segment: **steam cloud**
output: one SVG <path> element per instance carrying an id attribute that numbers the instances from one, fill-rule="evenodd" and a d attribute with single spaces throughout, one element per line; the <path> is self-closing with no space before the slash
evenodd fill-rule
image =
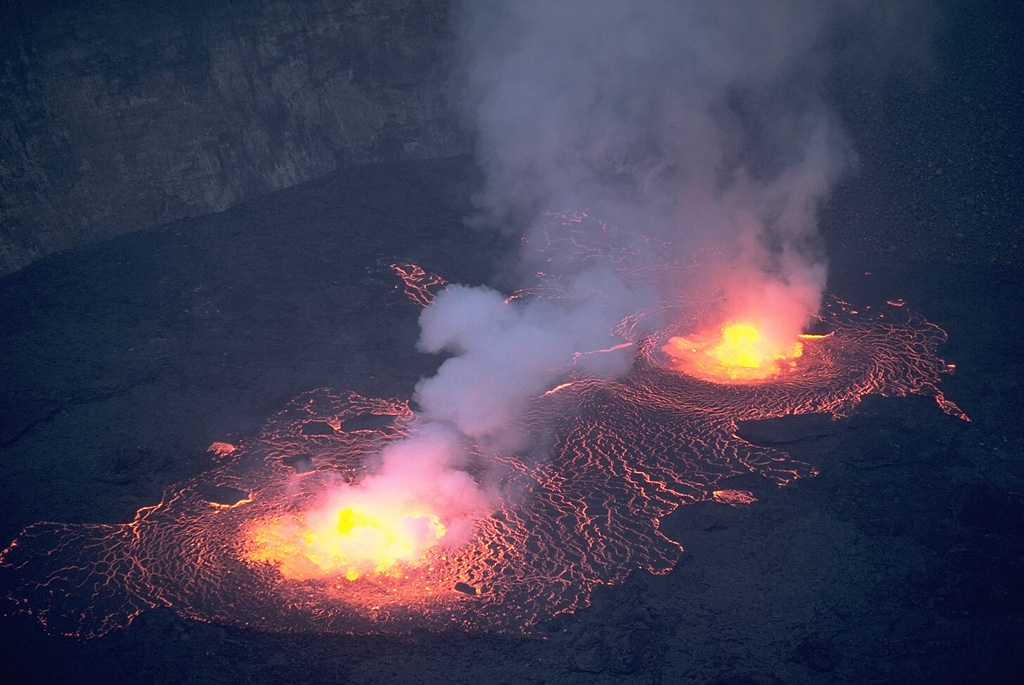
<path id="1" fill-rule="evenodd" d="M 625 316 L 647 308 L 685 310 L 690 296 L 713 294 L 725 316 L 755 318 L 774 335 L 793 340 L 818 309 L 826 280 L 826 266 L 817 227 L 817 210 L 853 160 L 850 144 L 822 95 L 837 40 L 850 52 L 851 37 L 885 40 L 870 17 L 850 1 L 717 2 L 586 0 L 474 0 L 465 2 L 456 19 L 466 110 L 476 128 L 478 159 L 486 184 L 475 199 L 480 223 L 524 234 L 527 246 L 545 242 L 551 224 L 540 212 L 584 209 L 623 232 L 636 259 L 693 266 L 645 279 L 628 279 L 607 260 L 578 260 L 554 246 L 520 256 L 523 274 L 543 271 L 560 284 L 560 298 L 511 300 L 487 287 L 450 286 L 421 314 L 421 351 L 451 353 L 434 376 L 419 381 L 413 398 L 427 427 L 438 424 L 476 443 L 504 450 L 515 444 L 514 423 L 528 399 L 553 387 L 573 365 L 592 375 L 611 376 L 628 370 L 633 351 L 593 352 L 623 342 L 613 332 Z M 412 473 L 435 474 L 464 467 L 463 458 L 430 446 L 427 469 L 421 459 L 391 468 L 387 461 L 375 481 L 387 487 Z M 449 482 L 443 509 L 465 516 L 467 502 L 486 502 L 476 478 Z M 410 438 L 413 453 L 418 439 L 436 442 L 432 429 Z"/>
<path id="2" fill-rule="evenodd" d="M 465 3 L 457 21 L 469 113 L 478 131 L 478 160 L 485 173 L 485 187 L 475 199 L 482 222 L 527 234 L 526 243 L 538 242 L 537 228 L 551 225 L 541 211 L 584 209 L 632 237 L 629 250 L 652 261 L 690 263 L 700 254 L 696 270 L 629 283 L 607 262 L 589 260 L 584 267 L 555 247 L 522 256 L 524 272 L 541 270 L 558 280 L 565 292 L 555 301 L 526 300 L 508 303 L 495 290 L 461 287 L 448 288 L 421 316 L 421 350 L 453 353 L 434 376 L 420 382 L 414 398 L 426 419 L 446 422 L 475 439 L 500 436 L 528 398 L 549 388 L 582 353 L 615 345 L 611 332 L 626 314 L 668 302 L 680 303 L 696 289 L 722 293 L 727 311 L 738 316 L 771 310 L 777 334 L 794 338 L 818 309 L 827 274 L 816 226 L 817 208 L 852 158 L 845 136 L 819 95 L 825 72 L 826 43 L 836 10 L 820 2 L 742 3 L 582 1 L 502 0 Z M 616 374 L 628 367 L 632 352 L 583 356 L 595 373 Z"/>

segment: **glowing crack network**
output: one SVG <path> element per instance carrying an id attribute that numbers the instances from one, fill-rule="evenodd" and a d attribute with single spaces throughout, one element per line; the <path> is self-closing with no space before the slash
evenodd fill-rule
<path id="1" fill-rule="evenodd" d="M 705 500 L 738 507 L 756 501 L 751 492 L 726 489 L 723 480 L 755 472 L 781 485 L 815 472 L 781 450 L 753 445 L 736 436 L 737 422 L 811 412 L 846 417 L 866 394 L 933 396 L 946 414 L 967 418 L 936 386 L 948 368 L 935 354 L 945 332 L 898 305 L 859 312 L 840 300 L 829 299 L 820 318 L 831 334 L 806 338 L 792 371 L 759 384 L 716 384 L 671 370 L 659 350 L 668 339 L 634 338 L 636 360 L 631 372 L 616 381 L 598 381 L 578 374 L 532 402 L 522 422 L 545 454 L 492 455 L 503 474 L 504 503 L 478 521 L 471 543 L 457 550 L 429 551 L 423 562 L 388 573 L 348 573 L 329 580 L 286 574 L 252 555 L 252 522 L 282 520 L 302 510 L 329 482 L 357 481 L 384 445 L 411 433 L 418 420 L 405 400 L 318 389 L 297 396 L 254 437 L 238 445 L 215 443 L 210 447 L 220 465 L 169 489 L 159 504 L 139 510 L 133 522 L 117 525 L 38 523 L 28 527 L 1 553 L 0 574 L 9 591 L 5 612 L 32 615 L 51 632 L 90 638 L 124 626 L 145 610 L 166 606 L 186 618 L 273 631 L 402 632 L 417 628 L 526 632 L 543 620 L 587 606 L 595 586 L 621 583 L 633 571 L 665 574 L 675 567 L 683 548 L 658 530 L 660 521 L 680 506 Z M 444 281 L 412 265 L 395 265 L 410 297 L 425 305 Z"/>

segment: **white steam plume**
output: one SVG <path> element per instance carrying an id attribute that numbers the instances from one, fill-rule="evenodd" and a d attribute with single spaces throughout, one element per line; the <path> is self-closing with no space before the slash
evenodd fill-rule
<path id="1" fill-rule="evenodd" d="M 819 95 L 828 55 L 825 44 L 840 4 L 816 1 L 776 2 L 684 2 L 665 0 L 637 3 L 614 0 L 567 1 L 466 2 L 461 25 L 472 116 L 478 127 L 478 155 L 487 183 L 476 202 L 496 220 L 534 219 L 538 209 L 587 208 L 619 228 L 668 243 L 681 259 L 707 249 L 719 251 L 730 268 L 775 284 L 799 283 L 803 323 L 817 307 L 825 276 L 816 228 L 816 210 L 851 158 L 844 137 Z M 720 263 L 702 276 L 715 281 L 724 266 Z"/>
<path id="2" fill-rule="evenodd" d="M 468 111 L 478 131 L 478 160 L 485 173 L 485 187 L 475 200 L 488 222 L 521 231 L 543 224 L 540 211 L 585 209 L 635 238 L 628 247 L 641 258 L 653 243 L 664 253 L 649 257 L 683 263 L 701 254 L 698 269 L 686 271 L 686 283 L 671 277 L 626 282 L 609 264 L 576 272 L 578 261 L 549 247 L 532 267 L 554 275 L 568 292 L 555 302 L 506 302 L 496 291 L 459 287 L 448 289 L 421 317 L 423 351 L 453 353 L 434 377 L 421 381 L 414 397 L 426 419 L 445 421 L 473 438 L 496 436 L 506 430 L 527 399 L 551 386 L 580 353 L 615 344 L 608 335 L 629 312 L 682 300 L 691 288 L 721 292 L 734 314 L 771 309 L 776 334 L 794 338 L 817 310 L 827 275 L 816 229 L 817 208 L 852 158 L 845 138 L 819 94 L 826 67 L 826 37 L 849 7 L 816 1 L 750 2 L 478 0 L 465 3 L 458 17 Z M 587 356 L 605 363 L 602 373 L 618 373 L 629 363 L 628 354 Z"/>
<path id="3" fill-rule="evenodd" d="M 623 231 L 636 258 L 697 265 L 682 275 L 629 280 L 609 262 L 574 260 L 573 255 L 546 248 L 539 263 L 523 256 L 529 270 L 543 269 L 560 284 L 560 298 L 510 300 L 488 287 L 449 286 L 421 315 L 421 351 L 452 353 L 434 376 L 420 381 L 413 396 L 426 429 L 408 440 L 413 452 L 420 439 L 437 441 L 432 424 L 493 448 L 507 449 L 515 438 L 513 427 L 529 398 L 553 387 L 573 364 L 596 376 L 620 374 L 632 363 L 630 350 L 582 355 L 623 342 L 612 333 L 626 315 L 670 302 L 681 308 L 695 291 L 718 293 L 728 316 L 770 311 L 773 334 L 794 339 L 818 309 L 827 274 L 816 225 L 818 209 L 853 158 L 847 140 L 821 93 L 834 54 L 829 44 L 840 36 L 847 53 L 851 36 L 873 36 L 871 16 L 850 0 L 727 1 L 630 0 L 467 0 L 455 16 L 468 113 L 477 130 L 478 159 L 486 184 L 475 200 L 483 222 L 526 234 L 527 245 L 538 241 L 542 210 L 584 210 Z M 460 458 L 432 448 L 430 465 L 412 459 L 397 469 L 426 479 L 462 467 Z M 485 501 L 461 478 L 446 509 L 464 518 L 467 503 Z M 395 475 L 388 457 L 409 452 L 404 449 L 386 453 L 383 473 Z"/>

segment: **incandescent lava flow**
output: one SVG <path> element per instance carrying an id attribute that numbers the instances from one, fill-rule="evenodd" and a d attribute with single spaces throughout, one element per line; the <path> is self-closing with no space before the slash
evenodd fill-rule
<path id="1" fill-rule="evenodd" d="M 746 322 L 725 323 L 717 332 L 704 332 L 688 337 L 674 336 L 661 348 L 669 357 L 671 367 L 683 373 L 713 382 L 726 383 L 744 383 L 760 381 L 774 377 L 783 372 L 795 369 L 797 360 L 803 353 L 803 340 L 815 337 L 804 334 L 798 342 L 786 343 L 765 334 L 762 327 Z"/>
<path id="2" fill-rule="evenodd" d="M 306 580 L 339 574 L 351 582 L 366 574 L 393 574 L 404 565 L 414 564 L 446 534 L 446 527 L 437 515 L 421 508 L 407 507 L 388 502 L 370 501 L 366 498 L 355 498 L 350 502 L 329 504 L 309 512 L 298 512 L 269 521 L 258 522 L 247 534 L 252 551 L 246 556 L 249 560 L 274 565 L 284 578 L 291 580 Z"/>
<path id="3" fill-rule="evenodd" d="M 500 450 L 478 445 L 458 446 L 468 457 L 458 470 L 422 477 L 423 469 L 389 473 L 386 456 L 406 466 L 424 455 L 407 449 L 409 435 L 427 435 L 416 448 L 446 450 L 464 437 L 426 426 L 405 401 L 318 389 L 297 396 L 254 437 L 238 445 L 213 443 L 217 468 L 169 488 L 159 505 L 140 509 L 132 522 L 119 525 L 40 523 L 27 527 L 0 555 L 0 580 L 8 591 L 5 612 L 32 615 L 50 631 L 89 638 L 126 625 L 143 610 L 166 606 L 187 618 L 273 631 L 402 632 L 418 628 L 527 632 L 540 621 L 587 606 L 595 586 L 621 583 L 631 572 L 669 573 L 682 555 L 681 545 L 660 532 L 660 520 L 682 505 L 708 500 L 739 507 L 757 501 L 752 492 L 728 488 L 729 477 L 754 473 L 780 485 L 816 472 L 782 450 L 748 443 L 736 436 L 737 422 L 806 413 L 848 416 L 865 395 L 930 395 L 948 415 L 967 418 L 937 387 L 949 367 L 935 354 L 945 332 L 899 305 L 859 311 L 830 297 L 817 317 L 828 334 L 763 346 L 764 326 L 727 318 L 725 328 L 698 317 L 657 335 L 649 324 L 670 319 L 667 307 L 626 318 L 617 331 L 633 349 L 634 363 L 625 376 L 599 379 L 575 368 L 529 403 L 518 424 L 529 450 Z M 409 264 L 395 266 L 410 299 L 426 305 L 443 285 L 443 280 Z M 456 497 L 478 481 L 491 483 L 474 498 Z M 405 477 L 401 489 L 375 488 L 375 481 Z M 558 284 L 543 283 L 532 296 L 557 296 Z M 579 215 L 562 219 L 569 236 Z"/>

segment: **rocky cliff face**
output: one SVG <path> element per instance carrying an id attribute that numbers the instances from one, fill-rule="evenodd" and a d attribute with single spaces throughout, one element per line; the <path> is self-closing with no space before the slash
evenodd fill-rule
<path id="1" fill-rule="evenodd" d="M 459 126 L 444 89 L 444 55 L 448 37 L 449 0 L 255 0 L 174 2 L 102 0 L 77 3 L 16 0 L 0 4 L 0 276 L 56 250 L 181 218 L 222 210 L 241 200 L 313 179 L 343 165 L 460 155 L 470 151 L 470 136 Z"/>

